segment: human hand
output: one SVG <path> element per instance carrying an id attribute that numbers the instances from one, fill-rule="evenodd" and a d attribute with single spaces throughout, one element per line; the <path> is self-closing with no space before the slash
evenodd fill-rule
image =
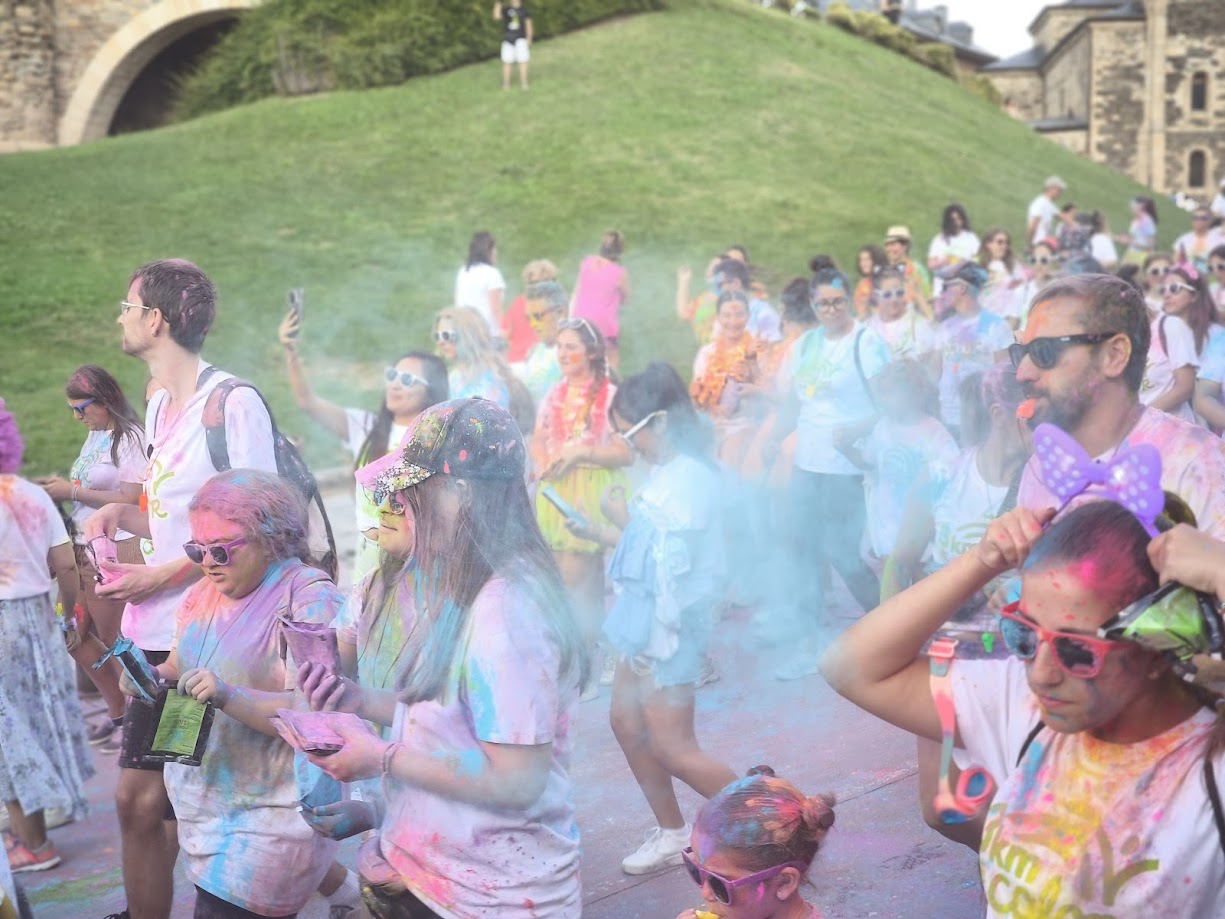
<path id="1" fill-rule="evenodd" d="M 359 726 L 351 724 L 337 723 L 332 728 L 342 739 L 343 745 L 337 752 L 322 754 L 307 753 L 308 760 L 339 781 L 346 782 L 377 777 L 381 774 L 384 753 L 389 744 L 376 735 L 365 722 Z"/>
<path id="2" fill-rule="evenodd" d="M 976 560 L 994 576 L 1019 567 L 1023 564 L 1036 540 L 1041 536 L 1044 525 L 1054 517 L 1055 509 L 1050 507 L 1037 512 L 1023 507 L 1018 507 L 992 521 L 982 539 L 970 552 Z"/>
<path id="3" fill-rule="evenodd" d="M 281 344 L 290 351 L 296 349 L 297 341 L 300 334 L 300 323 L 296 310 L 289 309 L 279 325 L 278 330 L 278 337 Z"/>
<path id="4" fill-rule="evenodd" d="M 297 685 L 307 700 L 311 709 L 315 711 L 343 711 L 359 715 L 361 704 L 361 689 L 356 683 L 313 662 L 308 661 L 299 665 L 296 677 Z"/>
<path id="5" fill-rule="evenodd" d="M 75 628 L 64 629 L 64 637 L 65 647 L 68 653 L 71 654 L 78 650 L 81 644 L 81 633 Z"/>
<path id="6" fill-rule="evenodd" d="M 233 687 L 221 679 L 213 672 L 204 668 L 194 668 L 181 675 L 177 684 L 179 694 L 192 696 L 197 702 L 203 703 L 212 701 L 216 708 L 223 710 L 233 696 Z"/>
<path id="7" fill-rule="evenodd" d="M 119 666 L 119 688 L 123 694 L 139 701 L 145 701 L 147 697 L 132 679 L 126 667 Z M 155 676 L 157 671 L 155 667 Z"/>
<path id="8" fill-rule="evenodd" d="M 108 504 L 89 515 L 83 525 L 83 534 L 87 543 L 100 536 L 105 536 L 113 540 L 119 528 L 119 518 L 122 511 L 122 506 L 117 504 Z"/>
<path id="9" fill-rule="evenodd" d="M 62 477 L 53 476 L 38 480 L 38 484 L 40 484 L 51 499 L 56 502 L 66 501 L 71 499 L 72 487 L 72 483 Z"/>
<path id="10" fill-rule="evenodd" d="M 1202 532 L 1185 524 L 1181 524 L 1160 535 L 1148 545 L 1148 555 L 1163 584 L 1172 581 L 1202 592 L 1216 594 L 1219 598 L 1225 590 L 1225 544 Z"/>
<path id="11" fill-rule="evenodd" d="M 132 603 L 140 603 L 162 590 L 165 585 L 156 567 L 136 564 L 104 562 L 100 560 L 97 566 L 105 581 L 97 585 L 95 592 L 98 596 Z"/>
<path id="12" fill-rule="evenodd" d="M 677 280 L 679 285 L 686 286 L 690 284 L 692 277 L 692 271 L 690 267 L 686 266 L 681 266 L 677 272 Z"/>
<path id="13" fill-rule="evenodd" d="M 560 453 L 544 471 L 541 476 L 542 479 L 548 480 L 561 478 L 571 468 L 583 459 L 587 453 L 587 448 L 579 445 L 570 444 L 563 447 Z"/>
<path id="14" fill-rule="evenodd" d="M 376 814 L 374 808 L 369 802 L 350 800 L 314 807 L 304 804 L 300 806 L 299 811 L 303 818 L 317 835 L 336 840 L 342 840 L 375 828 Z"/>

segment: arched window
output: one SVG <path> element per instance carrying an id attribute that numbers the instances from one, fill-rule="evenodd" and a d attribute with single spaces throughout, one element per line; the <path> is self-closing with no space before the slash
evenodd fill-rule
<path id="1" fill-rule="evenodd" d="M 1198 72 L 1193 75 L 1191 85 L 1191 110 L 1195 112 L 1206 112 L 1208 107 L 1208 74 L 1204 72 Z"/>
<path id="2" fill-rule="evenodd" d="M 1205 188 L 1207 171 L 1206 154 L 1201 150 L 1196 150 L 1190 153 L 1188 165 L 1188 187 L 1193 188 Z"/>

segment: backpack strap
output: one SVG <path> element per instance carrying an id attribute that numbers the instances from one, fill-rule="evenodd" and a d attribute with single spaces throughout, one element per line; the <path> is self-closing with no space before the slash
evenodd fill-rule
<path id="1" fill-rule="evenodd" d="M 1223 853 L 1225 853 L 1225 807 L 1223 807 L 1215 772 L 1215 766 L 1212 757 L 1205 755 L 1203 769 L 1204 779 L 1218 834 L 1218 839 Z"/>
<path id="2" fill-rule="evenodd" d="M 864 335 L 867 330 L 866 326 L 859 328 L 852 346 L 855 367 L 862 386 L 865 392 L 868 396 L 874 410 L 876 409 L 876 400 L 864 371 L 860 352 L 861 342 Z"/>
<path id="3" fill-rule="evenodd" d="M 1162 349 L 1168 360 L 1169 356 L 1167 340 L 1165 329 L 1165 323 L 1168 316 L 1164 313 L 1160 318 L 1158 324 L 1158 334 L 1162 347 Z"/>
<path id="4" fill-rule="evenodd" d="M 223 472 L 232 468 L 225 428 L 225 404 L 233 390 L 241 388 L 250 389 L 256 394 L 264 406 L 269 418 L 274 444 L 279 433 L 271 409 L 263 395 L 256 386 L 249 382 L 235 377 L 230 377 L 217 384 L 207 397 L 202 416 L 208 450 L 211 463 L 218 472 Z"/>
<path id="5" fill-rule="evenodd" d="M 997 517 L 1009 512 L 1016 508 L 1019 495 L 1019 490 L 1027 463 L 1022 462 L 1013 478 L 997 512 Z M 1030 740 L 1032 741 L 1032 734 Z"/>
<path id="6" fill-rule="evenodd" d="M 1016 767 L 1019 767 L 1025 755 L 1038 735 L 1045 726 L 1044 722 L 1039 720 L 1027 736 L 1024 741 L 1016 759 Z"/>

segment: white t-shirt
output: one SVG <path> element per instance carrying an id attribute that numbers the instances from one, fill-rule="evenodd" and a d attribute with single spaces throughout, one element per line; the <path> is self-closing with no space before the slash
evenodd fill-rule
<path id="1" fill-rule="evenodd" d="M 911 488 L 922 474 L 944 477 L 957 458 L 958 448 L 952 436 L 940 421 L 930 416 L 924 416 L 910 423 L 902 423 L 883 417 L 864 441 L 863 454 L 873 467 L 865 482 L 868 533 L 873 552 L 878 558 L 885 558 L 892 554 L 897 540 L 899 525 Z"/>
<path id="2" fill-rule="evenodd" d="M 861 475 L 862 471 L 833 446 L 833 439 L 836 428 L 864 421 L 876 413 L 873 400 L 856 366 L 855 356 L 856 342 L 864 378 L 871 380 L 890 362 L 889 348 L 876 332 L 857 322 L 851 332 L 836 340 L 827 341 L 824 326 L 807 331 L 793 345 L 780 373 L 780 379 L 795 392 L 800 404 L 797 432 L 796 467 L 805 471 L 830 474 Z"/>
<path id="3" fill-rule="evenodd" d="M 1005 319 L 1015 319 L 1019 321 L 1027 310 L 1031 294 L 1025 269 L 1018 261 L 1010 272 L 1003 260 L 992 260 L 988 266 L 989 282 L 982 292 L 981 305 L 984 310 Z"/>
<path id="4" fill-rule="evenodd" d="M 1209 253 L 1215 248 L 1225 242 L 1225 234 L 1218 228 L 1212 228 L 1202 237 L 1197 237 L 1194 231 L 1190 231 L 1177 238 L 1172 250 L 1177 260 L 1191 262 L 1202 270 L 1206 265 Z"/>
<path id="5" fill-rule="evenodd" d="M 386 782 L 387 813 L 380 831 L 382 854 L 418 899 L 447 919 L 483 916 L 518 919 L 540 916 L 579 917 L 581 910 L 579 830 L 575 818 L 569 767 L 573 739 L 571 731 L 578 695 L 577 675 L 562 677 L 557 643 L 544 623 L 537 604 L 525 588 L 497 576 L 484 586 L 473 603 L 448 684 L 439 700 L 398 706 L 392 733 L 415 756 L 479 770 L 485 762 L 479 742 L 531 746 L 552 743 L 552 765 L 540 798 L 523 811 L 490 808 L 450 799 L 405 784 Z"/>
<path id="6" fill-rule="evenodd" d="M 297 812 L 300 792 L 294 774 L 294 750 L 277 735 L 264 734 L 219 711 L 215 715 L 205 756 L 198 767 L 167 763 L 164 782 L 177 816 L 181 859 L 190 880 L 211 893 L 252 912 L 278 917 L 299 911 L 317 887 L 335 857 L 338 843 L 315 834 Z M 208 579 L 192 586 L 178 611 L 175 647 L 181 673 L 204 666 L 232 686 L 277 693 L 295 689 L 297 669 L 286 647 L 279 621 L 282 616 L 297 622 L 330 624 L 342 602 L 342 595 L 325 575 L 295 559 L 273 563 L 255 591 L 237 600 L 224 597 Z M 287 695 L 285 708 L 301 707 L 292 703 Z"/>
<path id="7" fill-rule="evenodd" d="M 948 468 L 944 476 L 932 476 L 932 503 L 933 537 L 925 555 L 924 566 L 928 572 L 940 569 L 975 546 L 981 540 L 989 525 L 997 517 L 1009 490 L 1009 485 L 991 485 L 983 477 L 978 466 L 978 447 L 964 451 Z"/>
<path id="8" fill-rule="evenodd" d="M 51 548 L 70 542 L 61 516 L 50 498 L 43 489 L 15 475 L 0 475 L 0 600 L 15 600 L 41 596 L 50 592 L 53 582 L 48 571 L 48 553 Z"/>
<path id="9" fill-rule="evenodd" d="M 378 565 L 381 556 L 378 544 L 361 535 L 366 531 L 379 526 L 377 511 L 370 497 L 363 488 L 357 487 L 355 497 L 355 515 L 357 531 L 357 539 L 353 575 L 353 583 L 359 582 Z M 355 461 L 359 460 L 363 445 L 377 419 L 377 414 L 363 410 L 345 409 L 348 432 L 345 444 Z M 409 427 L 393 422 L 389 430 L 388 445 L 389 451 L 398 448 Z"/>
<path id="10" fill-rule="evenodd" d="M 489 294 L 496 290 L 505 290 L 506 284 L 501 272 L 491 264 L 479 263 L 468 267 L 461 267 L 458 272 L 455 285 L 455 306 L 475 309 L 485 318 L 494 337 L 500 337 L 502 332 L 495 324 L 489 304 Z"/>
<path id="11" fill-rule="evenodd" d="M 988 371 L 996 362 L 996 352 L 1007 349 L 1015 340 L 1011 329 L 1002 318 L 984 310 L 973 316 L 950 315 L 936 327 L 942 355 L 942 368 L 939 391 L 943 421 L 948 425 L 959 426 L 961 422 L 961 409 L 958 387 L 971 374 Z"/>
<path id="12" fill-rule="evenodd" d="M 1146 408 L 1123 442 L 1130 444 L 1150 444 L 1157 448 L 1162 458 L 1161 486 L 1165 490 L 1178 495 L 1188 504 L 1195 515 L 1200 529 L 1218 539 L 1225 539 L 1225 441 L 1203 428 L 1161 411 Z M 1040 480 L 1038 459 L 1035 455 L 1026 465 L 1017 504 L 1036 510 L 1059 506 L 1059 502 Z M 1105 462 L 1113 457 L 1120 446 L 1116 445 L 1094 459 Z M 1084 498 L 1071 501 L 1070 509 L 1096 496 L 1094 491 Z"/>
<path id="13" fill-rule="evenodd" d="M 1069 735 L 1042 728 L 1022 755 L 1022 747 L 1041 717 L 1026 680 L 1024 663 L 1013 658 L 1006 661 L 957 661 L 951 670 L 955 712 L 967 759 L 989 771 L 1000 785 L 987 815 L 979 856 L 988 917 L 1091 916 L 1101 919 L 1152 917 L 1217 917 L 1225 915 L 1225 858 L 1202 776 L 1206 746 L 1215 720 L 1204 708 L 1181 724 L 1149 740 L 1133 744 L 1107 744 L 1085 732 Z M 1225 758 L 1218 754 L 1213 764 L 1219 786 L 1225 787 Z"/>
<path id="14" fill-rule="evenodd" d="M 1118 262 L 1119 258 L 1117 248 L 1109 235 L 1105 233 L 1094 233 L 1090 239 L 1090 254 L 1105 268 L 1110 268 Z"/>
<path id="15" fill-rule="evenodd" d="M 886 322 L 881 319 L 878 314 L 873 314 L 866 323 L 887 345 L 894 360 L 906 358 L 918 359 L 939 349 L 935 326 L 927 319 L 919 315 L 912 307 L 898 319 Z"/>
<path id="16" fill-rule="evenodd" d="M 950 257 L 952 262 L 975 260 L 980 250 L 981 246 L 980 238 L 972 231 L 964 230 L 952 237 L 947 237 L 942 233 L 935 235 L 929 246 L 928 254 L 929 264 L 932 259 L 940 259 L 948 264 Z"/>
<path id="17" fill-rule="evenodd" d="M 125 437 L 120 441 L 118 467 L 113 463 L 111 455 L 113 431 L 89 431 L 77 459 L 73 464 L 69 476 L 72 481 L 79 482 L 81 488 L 105 491 L 118 491 L 121 483 L 138 484 L 143 481 L 146 461 L 142 451 L 144 445 L 138 437 Z M 84 545 L 83 526 L 86 520 L 96 509 L 75 500 L 72 504 L 71 518 L 76 526 L 75 542 Z M 118 529 L 116 536 L 117 540 L 130 538 L 132 534 Z"/>
<path id="18" fill-rule="evenodd" d="M 147 565 L 184 561 L 183 544 L 191 540 L 188 506 L 201 486 L 217 472 L 210 460 L 202 418 L 209 392 L 232 375 L 217 371 L 187 402 L 173 420 L 159 418 L 169 397 L 164 389 L 154 395 L 146 414 L 147 466 L 144 481 L 151 540 L 141 541 Z M 226 402 L 225 425 L 231 467 L 277 472 L 271 422 L 259 395 L 244 386 L 232 392 Z M 190 585 L 167 588 L 139 604 L 127 604 L 123 618 L 123 634 L 143 650 L 162 651 L 170 649 L 174 635 L 175 611 Z M 201 359 L 199 371 L 210 365 Z"/>
<path id="19" fill-rule="evenodd" d="M 1051 235 L 1051 224 L 1059 215 L 1059 208 L 1044 194 L 1040 194 L 1030 204 L 1027 215 L 1027 225 L 1036 217 L 1038 221 L 1030 241 L 1030 245 L 1035 245 Z"/>
<path id="20" fill-rule="evenodd" d="M 1174 384 L 1174 371 L 1186 367 L 1198 368 L 1200 360 L 1196 352 L 1194 334 L 1190 327 L 1179 317 L 1162 314 L 1151 323 L 1151 341 L 1144 379 L 1139 392 L 1139 400 L 1146 406 L 1171 390 Z M 1190 422 L 1196 421 L 1189 399 L 1170 413 Z M 1160 341 L 1164 330 L 1165 346 Z"/>

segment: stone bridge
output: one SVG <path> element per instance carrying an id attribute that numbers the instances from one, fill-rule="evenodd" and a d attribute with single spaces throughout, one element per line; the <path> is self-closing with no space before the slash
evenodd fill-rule
<path id="1" fill-rule="evenodd" d="M 256 4 L 259 0 L 0 0 L 0 151 L 74 145 L 163 123 L 170 110 L 174 77 L 189 70 L 235 22 L 240 11 Z"/>

